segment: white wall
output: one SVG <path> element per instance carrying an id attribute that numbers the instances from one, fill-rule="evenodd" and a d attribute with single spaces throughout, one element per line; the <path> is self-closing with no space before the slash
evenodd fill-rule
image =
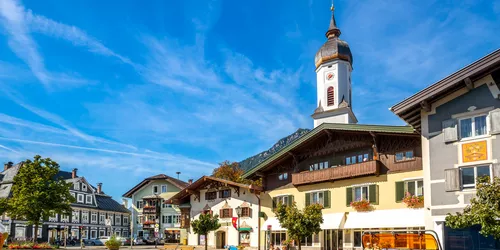
<path id="1" fill-rule="evenodd" d="M 258 200 L 256 196 L 248 190 L 240 189 L 240 197 L 231 188 L 231 198 L 223 199 L 219 198 L 219 193 L 217 193 L 217 199 L 213 201 L 209 201 L 205 200 L 205 194 L 207 190 L 202 190 L 200 193 L 200 198 L 201 202 L 195 199 L 193 195 L 191 197 L 191 220 L 198 219 L 204 207 L 208 204 L 214 215 L 218 214 L 227 201 L 228 205 L 233 209 L 233 217 L 238 217 L 235 208 L 242 205 L 245 201 L 251 205 L 252 213 L 252 218 L 241 218 L 240 224 L 245 222 L 252 227 L 252 231 L 250 233 L 250 247 L 258 247 L 258 235 L 259 231 L 258 224 Z M 215 235 L 217 231 L 222 231 L 226 232 L 226 244 L 237 246 L 238 244 L 238 232 L 232 225 L 231 218 L 218 219 L 222 227 L 214 232 L 211 232 L 208 236 L 208 246 L 215 247 L 216 243 L 216 239 Z M 188 245 L 198 245 L 198 235 L 193 232 L 191 227 L 190 233 L 188 235 Z"/>

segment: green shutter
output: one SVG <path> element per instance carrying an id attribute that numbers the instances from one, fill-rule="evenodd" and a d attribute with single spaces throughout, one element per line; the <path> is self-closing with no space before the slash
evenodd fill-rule
<path id="1" fill-rule="evenodd" d="M 330 191 L 324 191 L 323 197 L 324 201 L 324 208 L 330 208 L 331 206 Z"/>
<path id="2" fill-rule="evenodd" d="M 353 192 L 351 187 L 347 188 L 346 189 L 346 205 L 349 206 L 353 199 Z"/>
<path id="3" fill-rule="evenodd" d="M 277 198 L 275 197 L 273 197 L 272 202 L 272 206 L 273 212 L 277 207 Z"/>
<path id="4" fill-rule="evenodd" d="M 378 186 L 375 184 L 369 186 L 369 200 L 371 204 L 378 205 Z"/>
<path id="5" fill-rule="evenodd" d="M 395 201 L 399 203 L 400 201 L 401 203 L 404 197 L 404 181 L 400 181 L 395 183 Z"/>
<path id="6" fill-rule="evenodd" d="M 289 195 L 288 198 L 288 204 L 286 205 L 291 206 L 293 204 L 294 200 L 294 196 L 293 195 Z"/>
<path id="7" fill-rule="evenodd" d="M 305 205 L 306 207 L 310 205 L 311 201 L 310 200 L 310 193 L 305 193 Z"/>

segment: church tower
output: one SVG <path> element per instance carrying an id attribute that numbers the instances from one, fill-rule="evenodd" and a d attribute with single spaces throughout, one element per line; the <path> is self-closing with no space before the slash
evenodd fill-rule
<path id="1" fill-rule="evenodd" d="M 315 62 L 317 78 L 317 107 L 312 116 L 314 120 L 314 128 L 323 123 L 357 123 L 357 119 L 351 109 L 352 101 L 351 97 L 352 95 L 351 76 L 353 59 L 349 46 L 346 42 L 340 39 L 341 32 L 336 23 L 334 15 L 333 3 L 331 9 L 332 15 L 329 27 L 326 33 L 327 40 L 315 55 Z"/>

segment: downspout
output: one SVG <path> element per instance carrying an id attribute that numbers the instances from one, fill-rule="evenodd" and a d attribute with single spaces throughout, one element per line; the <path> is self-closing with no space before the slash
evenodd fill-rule
<path id="1" fill-rule="evenodd" d="M 261 238 L 261 221 L 260 217 L 261 211 L 261 200 L 259 194 L 258 196 L 256 192 L 254 192 L 254 194 L 258 200 L 258 232 L 258 250 L 260 250 Z"/>

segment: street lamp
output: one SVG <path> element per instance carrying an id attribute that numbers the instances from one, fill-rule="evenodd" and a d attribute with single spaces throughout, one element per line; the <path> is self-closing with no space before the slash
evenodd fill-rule
<path id="1" fill-rule="evenodd" d="M 240 218 L 242 211 L 242 209 L 239 205 L 237 208 L 236 206 L 236 210 L 235 208 L 238 218 L 238 229 L 237 227 L 238 235 L 238 246 L 242 245 L 241 244 L 240 230 Z"/>

